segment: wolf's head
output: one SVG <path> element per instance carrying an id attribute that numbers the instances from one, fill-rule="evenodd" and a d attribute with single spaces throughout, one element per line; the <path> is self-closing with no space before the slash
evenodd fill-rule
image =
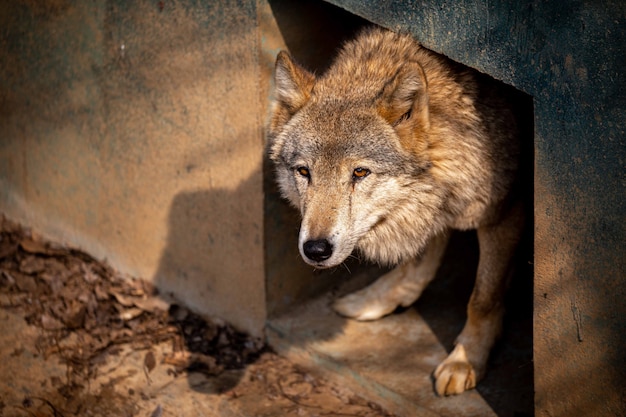
<path id="1" fill-rule="evenodd" d="M 417 62 L 372 55 L 364 62 L 353 45 L 348 44 L 327 73 L 318 78 L 295 63 L 285 51 L 277 56 L 275 75 L 275 100 L 269 134 L 269 153 L 276 166 L 277 179 L 282 193 L 301 212 L 302 220 L 299 238 L 300 253 L 307 263 L 322 268 L 336 266 L 342 262 L 358 247 L 367 258 L 384 263 L 398 262 L 403 255 L 398 252 L 397 245 L 405 245 L 407 254 L 415 254 L 429 236 L 419 236 L 419 229 L 405 227 L 409 218 L 419 214 L 421 205 L 430 204 L 432 185 L 428 178 L 429 161 L 424 156 L 424 150 L 428 145 L 429 116 L 427 82 L 422 68 Z M 408 39 L 407 49 L 417 47 Z"/>

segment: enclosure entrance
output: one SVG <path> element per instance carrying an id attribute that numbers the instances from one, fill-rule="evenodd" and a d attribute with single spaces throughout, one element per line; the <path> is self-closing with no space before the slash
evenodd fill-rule
<path id="1" fill-rule="evenodd" d="M 276 189 L 270 164 L 265 166 L 266 224 L 266 265 L 269 338 L 274 347 L 288 356 L 315 366 L 322 364 L 344 382 L 358 389 L 366 389 L 387 404 L 392 403 L 409 415 L 428 415 L 429 411 L 442 415 L 533 415 L 532 319 L 533 247 L 532 225 L 533 211 L 533 106 L 531 97 L 517 90 L 518 102 L 526 130 L 524 139 L 525 167 L 524 178 L 528 223 L 509 292 L 503 337 L 492 353 L 487 376 L 475 391 L 464 394 L 461 399 L 440 399 L 433 395 L 431 373 L 446 352 L 450 352 L 455 338 L 463 327 L 467 302 L 473 286 L 478 256 L 478 247 L 475 232 L 454 233 L 437 277 L 415 304 L 376 322 L 361 323 L 341 318 L 330 310 L 329 303 L 335 297 L 364 286 L 386 271 L 377 267 L 352 261 L 343 268 L 327 271 L 314 271 L 301 260 L 297 247 L 299 215 L 281 199 Z M 279 33 L 292 56 L 308 69 L 320 74 L 327 68 L 340 45 L 371 22 L 322 1 L 292 2 L 276 0 L 269 2 Z"/>

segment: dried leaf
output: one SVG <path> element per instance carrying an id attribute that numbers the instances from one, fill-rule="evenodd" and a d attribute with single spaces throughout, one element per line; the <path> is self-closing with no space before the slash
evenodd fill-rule
<path id="1" fill-rule="evenodd" d="M 187 351 L 183 350 L 178 350 L 169 355 L 168 355 L 163 358 L 163 363 L 165 364 L 172 365 L 178 368 L 186 368 L 189 364 L 191 353 Z"/>
<path id="2" fill-rule="evenodd" d="M 110 295 L 108 291 L 102 286 L 98 285 L 94 288 L 94 293 L 98 301 L 103 301 L 108 300 Z"/>
<path id="3" fill-rule="evenodd" d="M 35 254 L 39 254 L 50 255 L 48 248 L 44 242 L 36 241 L 28 237 L 24 237 L 20 242 L 20 247 L 25 251 L 29 253 Z"/>
<path id="4" fill-rule="evenodd" d="M 144 290 L 144 285 L 142 281 L 140 280 L 133 279 L 128 281 L 127 281 L 129 285 L 128 292 L 131 295 L 137 297 L 142 297 L 146 295 L 146 293 Z"/>
<path id="5" fill-rule="evenodd" d="M 129 329 L 122 329 L 118 330 L 113 330 L 109 333 L 102 336 L 106 336 L 110 338 L 108 340 L 117 341 L 124 339 L 128 339 L 132 337 L 134 333 Z"/>
<path id="6" fill-rule="evenodd" d="M 143 310 L 139 308 L 130 308 L 122 311 L 120 313 L 119 317 L 124 321 L 129 321 L 134 319 L 138 317 L 144 313 L 144 310 Z"/>
<path id="7" fill-rule="evenodd" d="M 156 360 L 153 351 L 148 351 L 145 356 L 144 359 L 144 366 L 149 374 L 155 367 L 156 365 Z"/>
<path id="8" fill-rule="evenodd" d="M 41 316 L 41 327 L 47 330 L 58 330 L 64 328 L 64 324 L 55 318 L 45 313 Z"/>
<path id="9" fill-rule="evenodd" d="M 4 270 L 0 270 L 0 285 L 4 287 L 9 287 L 13 286 L 16 282 L 14 277 L 9 273 L 9 271 Z"/>
<path id="10" fill-rule="evenodd" d="M 13 272 L 13 276 L 15 280 L 15 284 L 20 291 L 30 293 L 36 293 L 38 289 L 38 286 L 35 278 L 29 275 L 27 275 L 17 272 Z"/>
<path id="11" fill-rule="evenodd" d="M 43 271 L 38 277 L 46 283 L 47 283 L 51 290 L 53 294 L 58 294 L 65 286 L 65 282 L 59 274 L 53 274 L 47 271 Z"/>
<path id="12" fill-rule="evenodd" d="M 20 263 L 20 271 L 27 274 L 33 274 L 38 272 L 42 272 L 46 267 L 44 259 L 36 256 L 29 255 L 23 259 Z"/>
<path id="13" fill-rule="evenodd" d="M 133 304 L 137 307 L 147 312 L 153 313 L 159 311 L 168 311 L 170 304 L 166 301 L 160 298 L 156 297 L 150 297 L 148 298 L 141 298 L 133 300 Z"/>
<path id="14" fill-rule="evenodd" d="M 131 307 L 135 305 L 134 300 L 130 297 L 124 295 L 117 291 L 117 290 L 112 289 L 108 292 L 118 301 L 118 303 L 125 307 Z"/>
<path id="15" fill-rule="evenodd" d="M 77 301 L 78 302 L 73 302 L 67 310 L 62 320 L 69 329 L 74 329 L 82 327 L 84 324 L 87 310 L 85 305 Z"/>
<path id="16" fill-rule="evenodd" d="M 81 270 L 83 275 L 83 278 L 87 283 L 92 284 L 96 282 L 100 279 L 100 276 L 94 272 L 91 266 L 91 265 L 86 264 L 82 264 L 81 266 Z"/>

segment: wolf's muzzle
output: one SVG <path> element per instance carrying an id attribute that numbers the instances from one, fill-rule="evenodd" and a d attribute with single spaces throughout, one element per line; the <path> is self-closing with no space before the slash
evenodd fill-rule
<path id="1" fill-rule="evenodd" d="M 333 252 L 333 246 L 328 240 L 324 239 L 317 240 L 312 240 L 306 241 L 303 245 L 303 252 L 306 257 L 311 260 L 316 262 L 320 262 L 330 258 Z"/>

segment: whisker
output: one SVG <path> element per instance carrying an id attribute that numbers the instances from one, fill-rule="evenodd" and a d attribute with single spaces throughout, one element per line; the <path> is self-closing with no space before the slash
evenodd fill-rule
<path id="1" fill-rule="evenodd" d="M 360 263 L 362 262 L 362 260 L 358 255 L 354 255 L 352 254 L 347 257 L 349 258 L 355 259 Z"/>

